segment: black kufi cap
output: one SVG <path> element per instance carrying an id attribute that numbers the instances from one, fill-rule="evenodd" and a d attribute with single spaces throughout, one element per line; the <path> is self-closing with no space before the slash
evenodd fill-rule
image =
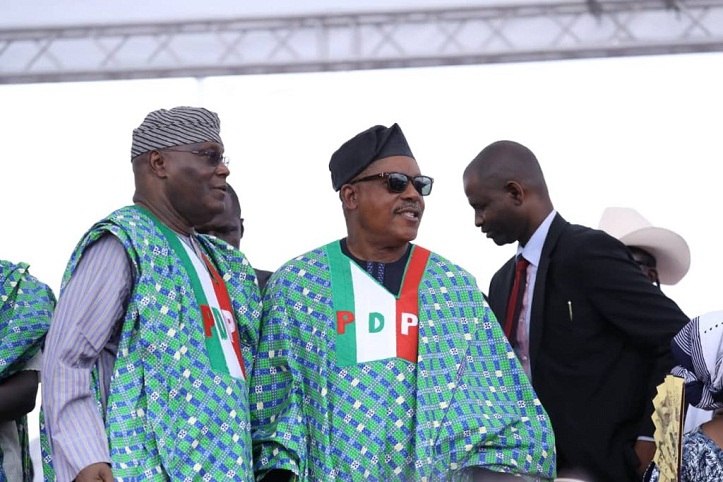
<path id="1" fill-rule="evenodd" d="M 403 133 L 399 125 L 395 123 L 390 127 L 379 125 L 374 126 L 358 134 L 346 142 L 332 155 L 329 165 L 333 188 L 337 191 L 346 183 L 350 181 L 374 161 L 393 156 L 403 156 L 414 157 Z"/>

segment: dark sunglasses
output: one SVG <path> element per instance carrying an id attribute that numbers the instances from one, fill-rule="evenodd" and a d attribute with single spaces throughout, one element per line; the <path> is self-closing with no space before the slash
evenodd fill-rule
<path id="1" fill-rule="evenodd" d="M 430 194 L 433 186 L 433 178 L 426 176 L 410 176 L 406 174 L 398 172 L 384 172 L 360 178 L 349 182 L 351 184 L 380 179 L 385 179 L 388 190 L 392 193 L 403 193 L 407 188 L 410 181 L 421 196 L 426 196 Z"/>

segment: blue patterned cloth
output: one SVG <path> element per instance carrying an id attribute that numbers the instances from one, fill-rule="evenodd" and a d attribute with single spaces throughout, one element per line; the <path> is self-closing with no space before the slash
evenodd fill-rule
<path id="1" fill-rule="evenodd" d="M 699 427 L 683 436 L 683 448 L 680 478 L 680 482 L 714 482 L 723 481 L 723 450 L 717 444 L 701 431 Z M 649 482 L 658 482 L 659 478 L 659 473 L 656 468 L 653 468 Z"/>
<path id="2" fill-rule="evenodd" d="M 671 343 L 671 350 L 677 364 L 671 371 L 673 375 L 683 378 L 685 385 L 685 401 L 693 406 L 707 410 L 715 410 L 723 407 L 723 317 L 723 311 L 713 311 L 694 318 L 680 330 Z M 698 427 L 683 435 L 680 482 L 723 481 L 723 450 Z M 659 475 L 657 467 L 652 463 L 647 474 L 651 482 L 657 482 Z"/>
<path id="3" fill-rule="evenodd" d="M 39 352 L 46 334 L 49 328 L 56 299 L 49 287 L 29 274 L 26 263 L 14 264 L 0 259 L 0 382 L 22 370 L 28 361 Z M 27 420 L 24 416 L 17 424 L 23 462 L 24 482 L 32 482 L 33 474 L 28 445 Z M 7 482 L 3 467 L 3 454 L 0 450 L 0 482 Z"/>
<path id="4" fill-rule="evenodd" d="M 286 262 L 272 277 L 265 292 L 260 344 L 251 380 L 251 398 L 255 472 L 259 481 L 270 469 L 292 470 L 301 481 L 363 481 L 464 480 L 467 467 L 484 467 L 493 471 L 524 474 L 547 479 L 555 477 L 554 438 L 550 422 L 511 348 L 470 274 L 434 253 L 430 255 L 418 289 L 419 336 L 417 364 L 397 357 L 339 367 L 336 349 L 338 314 L 334 309 L 331 251 L 340 249 L 333 243 Z M 348 284 L 348 280 L 334 279 L 334 283 Z"/>
<path id="5" fill-rule="evenodd" d="M 133 287 L 124 320 L 107 403 L 107 410 L 102 415 L 105 422 L 114 476 L 118 481 L 211 481 L 230 480 L 248 482 L 253 480 L 247 382 L 213 370 L 205 344 L 204 325 L 189 275 L 149 212 L 133 205 L 116 211 L 92 227 L 81 241 L 70 259 L 62 285 L 66 285 L 87 247 L 108 232 L 122 241 L 133 267 Z M 198 241 L 225 281 L 241 340 L 243 357 L 247 366 L 251 366 L 258 337 L 258 322 L 261 314 L 260 297 L 253 269 L 241 253 L 226 243 L 211 237 L 199 236 Z M 46 480 L 53 480 L 52 468 L 47 463 Z M 50 462 L 53 454 L 46 454 L 43 461 Z"/>

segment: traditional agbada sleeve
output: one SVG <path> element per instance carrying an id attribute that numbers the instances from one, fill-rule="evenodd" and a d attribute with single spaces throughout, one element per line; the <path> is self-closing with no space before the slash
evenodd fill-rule
<path id="1" fill-rule="evenodd" d="M 24 365 L 39 352 L 49 327 L 55 302 L 55 298 L 50 288 L 29 274 L 26 263 L 14 264 L 0 259 L 0 381 L 23 369 Z"/>
<path id="2" fill-rule="evenodd" d="M 84 467 L 99 462 L 110 462 L 108 441 L 103 418 L 91 380 L 94 366 L 99 367 L 99 386 L 104 394 L 110 381 L 115 354 L 108 346 L 109 339 L 123 317 L 127 297 L 132 284 L 131 267 L 123 246 L 114 236 L 106 235 L 87 249 L 72 276 L 64 286 L 47 340 L 42 375 L 44 420 L 53 459 L 52 468 L 59 482 L 73 480 Z M 46 478 L 52 479 L 46 466 Z M 104 405 L 106 396 L 101 397 Z"/>
<path id="3" fill-rule="evenodd" d="M 418 418 L 421 428 L 431 427 L 430 439 L 434 441 L 431 453 L 417 455 L 435 460 L 433 479 L 456 480 L 469 468 L 480 467 L 493 471 L 527 475 L 549 479 L 555 476 L 555 442 L 552 427 L 547 415 L 493 314 L 478 288 L 472 276 L 437 255 L 432 255 L 424 287 L 420 292 L 420 303 L 429 321 L 422 326 L 420 345 Z M 438 320 L 455 320 L 442 323 Z"/>
<path id="4" fill-rule="evenodd" d="M 250 426 L 248 411 L 248 377 L 232 377 L 221 366 L 218 370 L 210 364 L 203 314 L 191 274 L 198 270 L 178 254 L 181 240 L 147 211 L 137 206 L 129 206 L 116 211 L 92 227 L 83 238 L 71 257 L 66 277 L 77 270 L 78 264 L 106 233 L 110 233 L 121 242 L 123 255 L 132 265 L 132 285 L 119 327 L 112 377 L 109 381 L 103 433 L 116 478 L 126 480 L 252 480 Z M 260 314 L 260 300 L 251 268 L 238 250 L 223 252 L 201 239 L 200 251 L 212 261 L 206 266 L 218 300 L 225 310 L 236 314 L 240 336 L 233 348 L 238 354 L 238 344 L 245 342 L 250 348 L 243 353 L 253 353 Z M 103 386 L 93 383 L 93 393 L 98 396 Z M 228 296 L 220 286 L 219 276 L 223 279 Z M 87 343 L 95 338 L 85 333 Z"/>
<path id="5" fill-rule="evenodd" d="M 28 273 L 29 266 L 25 263 L 15 264 L 0 259 L 0 385 L 4 384 L 9 378 L 23 370 L 37 370 L 36 362 L 40 356 L 40 350 L 49 327 L 56 299 L 49 287 Z M 27 416 L 23 416 L 15 422 L 20 449 L 23 477 L 26 482 L 32 478 L 32 463 L 29 452 Z M 2 395 L 5 402 L 10 402 L 12 395 L 6 393 L 13 389 L 6 386 Z M 5 479 L 5 473 L 0 462 L 0 481 Z M 18 405 L 10 403 L 14 412 Z M 30 404 L 35 405 L 34 395 Z M 0 461 L 4 459 L 0 449 Z M 3 410 L 8 407 L 3 402 Z"/>
<path id="6" fill-rule="evenodd" d="M 374 374 L 380 367 L 392 373 L 398 358 L 382 363 L 372 361 L 331 374 L 337 366 L 328 356 L 336 350 L 329 334 L 336 335 L 336 320 L 331 298 L 335 279 L 327 266 L 326 251 L 319 250 L 293 260 L 274 274 L 266 291 L 258 355 L 252 376 L 251 413 L 256 480 L 260 480 L 272 469 L 292 470 L 302 480 L 366 480 L 366 473 L 384 473 L 371 465 L 388 464 L 384 454 L 408 449 L 411 471 L 398 478 L 388 472 L 385 478 L 372 477 L 368 480 L 464 481 L 469 475 L 466 470 L 480 467 L 499 472 L 524 474 L 545 479 L 554 477 L 554 440 L 549 421 L 513 352 L 470 275 L 432 253 L 418 288 L 419 326 L 417 362 L 407 376 L 400 372 L 392 382 Z M 381 442 L 366 433 L 367 425 L 354 416 L 390 419 L 390 407 L 405 403 L 413 413 L 412 435 L 406 448 L 397 438 L 384 436 Z M 370 383 L 377 383 L 374 390 L 349 393 Z M 347 464 L 348 454 L 371 454 Z M 401 380 L 411 380 L 412 387 L 402 387 Z M 394 432 L 404 421 L 386 428 Z M 408 390 L 408 398 L 393 389 Z"/>
<path id="7" fill-rule="evenodd" d="M 298 362 L 290 349 L 290 338 L 295 336 L 294 310 L 302 309 L 287 295 L 283 280 L 283 274 L 276 273 L 270 280 L 265 291 L 259 344 L 256 361 L 252 372 L 250 400 L 254 464 L 254 468 L 257 480 L 261 480 L 271 470 L 288 470 L 298 475 L 303 469 L 302 465 L 306 458 L 306 447 L 303 442 L 307 435 L 302 421 L 303 383 L 298 368 Z"/>
<path id="8" fill-rule="evenodd" d="M 491 467 L 504 467 L 514 472 L 550 478 L 555 476 L 555 443 L 553 430 L 549 418 L 525 374 L 492 311 L 480 296 L 476 301 L 479 311 L 472 324 L 472 340 L 468 347 L 466 357 L 471 363 L 461 374 L 459 384 L 468 387 L 467 393 L 458 392 L 453 399 L 453 404 L 465 404 L 470 397 L 496 409 L 491 411 L 496 417 L 498 412 L 510 412 L 519 416 L 514 423 L 486 433 L 483 429 L 478 430 L 477 457 Z"/>

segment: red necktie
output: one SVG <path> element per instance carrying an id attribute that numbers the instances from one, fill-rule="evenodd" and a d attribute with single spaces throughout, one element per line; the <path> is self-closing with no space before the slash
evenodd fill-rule
<path id="1" fill-rule="evenodd" d="M 508 299 L 505 322 L 503 328 L 505 334 L 512 345 L 516 345 L 517 327 L 519 319 L 522 302 L 526 287 L 526 273 L 529 262 L 521 254 L 517 260 L 515 268 L 515 276 L 510 295 Z"/>

